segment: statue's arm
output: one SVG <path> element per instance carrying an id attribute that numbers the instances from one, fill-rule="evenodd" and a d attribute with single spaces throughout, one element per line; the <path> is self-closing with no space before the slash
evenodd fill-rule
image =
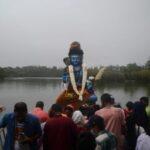
<path id="1" fill-rule="evenodd" d="M 67 69 L 68 68 L 65 68 L 63 73 L 62 80 L 63 78 L 63 83 L 68 83 L 69 79 L 69 75 Z"/>
<path id="2" fill-rule="evenodd" d="M 67 90 L 69 81 L 69 74 L 67 70 L 67 68 L 65 68 L 63 74 L 62 78 L 63 82 L 63 87 L 64 85 L 65 90 Z"/>

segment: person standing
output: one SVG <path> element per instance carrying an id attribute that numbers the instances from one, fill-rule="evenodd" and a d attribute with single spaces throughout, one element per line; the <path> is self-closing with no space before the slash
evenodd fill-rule
<path id="1" fill-rule="evenodd" d="M 93 115 L 90 119 L 87 125 L 88 126 L 95 137 L 96 143 L 96 149 L 94 150 L 116 150 L 117 146 L 117 140 L 114 134 L 113 134 L 105 129 L 104 120 L 102 117 L 95 115 Z"/>
<path id="2" fill-rule="evenodd" d="M 3 149 L 6 150 L 38 150 L 37 139 L 41 136 L 42 132 L 39 120 L 34 116 L 28 113 L 26 103 L 22 102 L 19 102 L 15 104 L 14 108 L 14 112 L 5 115 L 0 122 L 0 128 L 4 128 L 7 127 L 7 132 L 4 147 Z"/>
<path id="3" fill-rule="evenodd" d="M 145 131 L 145 133 L 143 133 L 138 137 L 136 146 L 136 150 L 150 150 L 150 128 L 147 128 Z"/>
<path id="4" fill-rule="evenodd" d="M 71 119 L 62 115 L 62 109 L 61 105 L 57 104 L 53 104 L 49 112 L 49 119 L 46 123 L 44 127 L 43 142 L 43 150 L 74 150 L 76 149 L 77 131 L 77 127 Z"/>
<path id="5" fill-rule="evenodd" d="M 119 150 L 123 150 L 124 148 L 124 142 L 125 138 L 123 134 L 124 134 L 123 131 L 124 133 L 123 129 L 125 128 L 125 116 L 123 110 L 121 108 L 117 108 L 112 105 L 112 102 L 111 95 L 107 93 L 106 93 L 101 96 L 101 100 L 102 106 L 103 108 L 95 112 L 95 115 L 101 116 L 104 120 L 105 124 L 107 130 L 113 133 L 117 138 L 118 144 L 117 149 Z"/>
<path id="6" fill-rule="evenodd" d="M 38 117 L 41 123 L 46 122 L 48 119 L 49 118 L 48 113 L 43 110 L 44 106 L 44 102 L 43 101 L 39 101 L 36 103 L 36 107 L 32 110 L 32 114 Z"/>
<path id="7" fill-rule="evenodd" d="M 77 150 L 95 150 L 96 146 L 96 143 L 94 135 L 89 131 L 83 131 L 85 132 L 81 132 L 78 137 L 77 144 Z"/>
<path id="8" fill-rule="evenodd" d="M 141 97 L 140 100 L 135 102 L 134 105 L 134 109 L 133 107 L 134 111 L 134 117 L 137 125 L 140 127 L 140 126 L 144 128 L 145 131 L 149 126 L 149 121 L 148 117 L 146 113 L 146 107 L 148 106 L 149 102 L 149 98 L 144 96 L 145 97 Z"/>

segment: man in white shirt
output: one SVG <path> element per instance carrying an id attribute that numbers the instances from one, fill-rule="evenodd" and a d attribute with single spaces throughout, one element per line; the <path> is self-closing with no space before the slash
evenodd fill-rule
<path id="1" fill-rule="evenodd" d="M 138 137 L 136 146 L 136 150 L 150 150 L 150 128 L 144 131 L 147 133 L 143 133 Z"/>

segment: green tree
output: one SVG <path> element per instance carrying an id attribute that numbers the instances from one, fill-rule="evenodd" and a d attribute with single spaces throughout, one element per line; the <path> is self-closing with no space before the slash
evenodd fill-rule
<path id="1" fill-rule="evenodd" d="M 145 64 L 145 68 L 148 69 L 150 69 L 150 58 Z"/>
<path id="2" fill-rule="evenodd" d="M 6 76 L 5 72 L 3 68 L 0 68 L 0 79 L 4 79 Z"/>

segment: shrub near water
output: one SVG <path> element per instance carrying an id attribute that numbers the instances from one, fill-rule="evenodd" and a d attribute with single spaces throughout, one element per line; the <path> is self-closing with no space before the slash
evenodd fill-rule
<path id="1" fill-rule="evenodd" d="M 101 81 L 99 82 L 117 82 L 132 81 L 141 82 L 150 83 L 150 60 L 146 62 L 144 66 L 139 66 L 135 63 L 126 65 L 127 66 L 108 66 L 106 70 L 105 70 Z M 41 66 L 27 66 L 23 67 L 16 67 L 14 68 L 10 67 L 0 68 L 0 78 L 4 78 L 5 76 L 10 77 L 62 77 L 63 71 L 64 68 L 59 68 L 55 66 L 51 67 Z M 89 68 L 88 69 L 88 75 L 91 76 L 95 76 L 98 72 L 101 67 L 91 67 Z"/>

